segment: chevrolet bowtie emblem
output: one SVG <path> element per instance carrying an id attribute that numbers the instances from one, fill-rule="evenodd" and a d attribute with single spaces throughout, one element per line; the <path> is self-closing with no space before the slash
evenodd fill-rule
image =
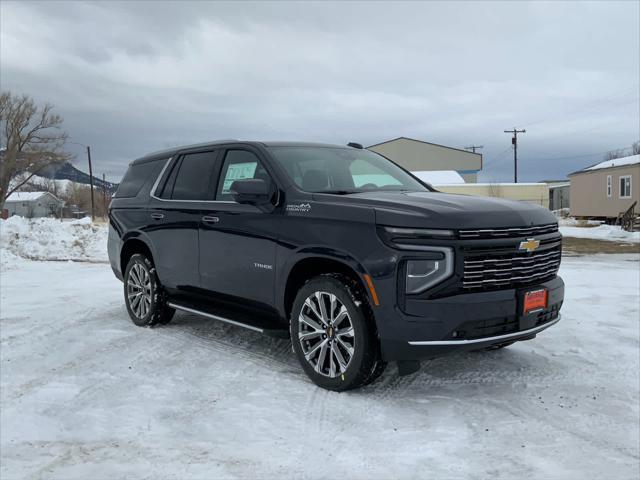
<path id="1" fill-rule="evenodd" d="M 525 250 L 530 253 L 534 251 L 539 247 L 540 243 L 540 241 L 533 238 L 530 238 L 525 241 L 519 243 L 519 250 Z"/>

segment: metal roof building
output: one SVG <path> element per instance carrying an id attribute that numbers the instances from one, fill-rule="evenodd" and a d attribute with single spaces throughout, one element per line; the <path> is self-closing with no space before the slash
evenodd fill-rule
<path id="1" fill-rule="evenodd" d="M 477 173 L 482 170 L 482 155 L 465 150 L 427 142 L 405 137 L 400 137 L 395 139 L 369 146 L 367 149 L 381 154 L 410 171 L 438 171 L 455 170 L 463 177 L 465 181 L 473 183 L 477 182 Z"/>

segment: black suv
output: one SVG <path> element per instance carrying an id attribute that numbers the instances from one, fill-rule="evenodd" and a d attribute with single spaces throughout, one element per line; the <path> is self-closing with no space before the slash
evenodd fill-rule
<path id="1" fill-rule="evenodd" d="M 502 348 L 516 341 L 527 340 L 558 321 L 565 285 L 557 274 L 561 259 L 561 236 L 554 216 L 546 209 L 523 202 L 440 193 L 389 160 L 358 145 L 343 146 L 303 143 L 223 141 L 156 152 L 132 162 L 111 204 L 108 250 L 112 269 L 124 283 L 125 302 L 130 318 L 140 326 L 168 323 L 178 309 L 268 334 L 291 338 L 293 348 L 308 376 L 321 387 L 339 391 L 359 387 L 375 380 L 390 361 L 397 362 L 401 376 L 419 369 L 419 360 L 454 351 Z"/>

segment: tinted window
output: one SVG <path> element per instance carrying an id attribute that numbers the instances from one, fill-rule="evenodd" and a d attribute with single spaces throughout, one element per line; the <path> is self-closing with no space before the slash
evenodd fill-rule
<path id="1" fill-rule="evenodd" d="M 216 152 L 203 152 L 185 155 L 180 163 L 173 189 L 171 198 L 177 200 L 205 200 L 210 199 L 210 195 L 213 191 L 212 184 L 212 175 L 216 157 Z"/>
<path id="2" fill-rule="evenodd" d="M 157 176 L 158 170 L 162 164 L 167 160 L 158 160 L 130 166 L 121 182 L 115 195 L 117 197 L 135 197 L 139 192 L 146 181 L 153 177 Z"/>
<path id="3" fill-rule="evenodd" d="M 248 179 L 264 179 L 269 186 L 271 182 L 269 175 L 262 165 L 257 156 L 251 152 L 242 150 L 232 150 L 227 152 L 222 169 L 216 197 L 216 200 L 233 200 L 230 192 L 230 188 L 233 182 L 237 180 Z"/>
<path id="4" fill-rule="evenodd" d="M 156 193 L 159 198 L 170 199 L 171 197 L 176 176 L 180 166 L 180 160 L 173 162 L 168 173 L 165 177 L 164 183 L 160 185 Z"/>

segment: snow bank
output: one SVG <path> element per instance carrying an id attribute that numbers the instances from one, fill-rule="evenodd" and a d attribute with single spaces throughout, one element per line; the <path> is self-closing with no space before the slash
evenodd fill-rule
<path id="1" fill-rule="evenodd" d="M 562 235 L 566 237 L 583 238 L 599 240 L 613 241 L 635 243 L 640 243 L 640 232 L 628 232 L 624 230 L 619 226 L 606 225 L 604 224 L 598 226 L 590 227 L 564 226 L 561 224 L 559 228 Z"/>
<path id="2" fill-rule="evenodd" d="M 24 258 L 20 257 L 9 251 L 3 248 L 0 248 L 0 271 L 4 272 L 18 268 L 19 268 L 22 263 L 26 261 Z"/>
<path id="3" fill-rule="evenodd" d="M 4 270 L 16 262 L 15 256 L 28 259 L 39 260 L 64 260 L 102 262 L 108 261 L 107 254 L 107 244 L 108 228 L 106 224 L 99 224 L 93 225 L 90 218 L 86 217 L 82 219 L 70 221 L 65 221 L 49 218 L 27 219 L 17 216 L 13 216 L 6 220 L 0 220 L 0 246 L 3 251 L 1 264 Z"/>

